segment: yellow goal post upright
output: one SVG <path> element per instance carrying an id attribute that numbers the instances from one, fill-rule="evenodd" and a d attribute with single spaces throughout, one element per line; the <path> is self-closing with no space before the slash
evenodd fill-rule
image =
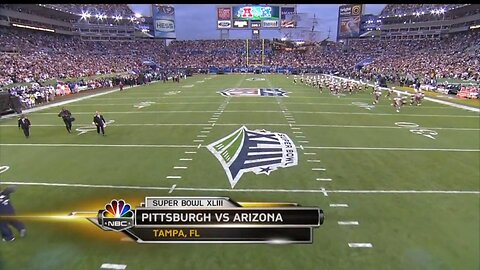
<path id="1" fill-rule="evenodd" d="M 250 64 L 256 67 L 257 66 L 264 66 L 265 60 L 265 39 L 261 39 L 261 45 L 262 43 L 261 52 L 261 63 L 251 63 L 249 62 L 250 58 L 249 59 L 250 46 L 249 48 L 250 44 L 249 39 L 246 39 L 246 63 L 248 67 Z"/>

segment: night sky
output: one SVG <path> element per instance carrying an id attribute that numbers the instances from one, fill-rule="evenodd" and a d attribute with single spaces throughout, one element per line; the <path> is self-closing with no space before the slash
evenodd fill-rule
<path id="1" fill-rule="evenodd" d="M 175 4 L 176 12 L 176 31 L 177 39 L 181 40 L 190 39 L 218 39 L 221 33 L 216 28 L 216 4 Z M 339 4 L 317 4 L 313 5 L 307 4 L 299 4 L 297 13 L 308 13 L 308 17 L 313 18 L 314 13 L 318 19 L 318 23 L 316 30 L 320 32 L 320 40 L 327 37 L 329 29 L 331 30 L 330 39 L 336 40 L 338 10 Z M 129 4 L 130 8 L 134 11 L 146 16 L 151 16 L 151 12 L 150 5 L 142 4 Z M 364 13 L 378 15 L 386 4 L 366 4 Z M 230 30 L 230 38 L 251 38 L 251 30 Z M 265 30 L 261 32 L 261 38 L 280 38 L 281 34 L 279 30 Z"/>

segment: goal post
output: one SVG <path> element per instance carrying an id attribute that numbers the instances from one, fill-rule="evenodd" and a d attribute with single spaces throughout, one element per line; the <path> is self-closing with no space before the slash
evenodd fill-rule
<path id="1" fill-rule="evenodd" d="M 246 62 L 247 66 L 251 65 L 258 66 L 263 66 L 265 62 L 265 39 L 261 39 L 261 62 L 259 63 L 251 63 L 249 54 L 250 52 L 250 44 L 249 39 L 246 39 Z"/>

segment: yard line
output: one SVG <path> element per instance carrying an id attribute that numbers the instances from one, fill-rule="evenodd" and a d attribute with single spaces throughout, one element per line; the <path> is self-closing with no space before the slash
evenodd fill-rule
<path id="1" fill-rule="evenodd" d="M 398 151 L 438 151 L 443 152 L 441 151 L 448 152 L 480 152 L 480 149 L 467 149 L 445 148 L 405 148 L 383 147 L 353 147 L 343 146 L 345 147 L 339 146 L 327 146 L 323 147 L 317 146 L 307 146 L 304 148 L 315 149 L 338 150 L 375 150 Z"/>
<path id="2" fill-rule="evenodd" d="M 293 131 L 294 134 L 303 134 L 303 132 L 301 131 Z"/>
<path id="3" fill-rule="evenodd" d="M 303 154 L 308 155 L 316 155 L 316 153 L 309 153 L 311 152 L 307 153 L 307 152 Z"/>
<path id="4" fill-rule="evenodd" d="M 168 193 L 172 193 L 174 190 L 176 186 L 176 184 L 173 184 L 171 188 Z"/>
<path id="5" fill-rule="evenodd" d="M 309 141 L 297 141 L 300 143 L 309 143 Z"/>
<path id="6" fill-rule="evenodd" d="M 332 181 L 332 179 L 330 178 L 316 178 L 317 181 Z"/>
<path id="7" fill-rule="evenodd" d="M 175 166 L 172 168 L 177 169 L 186 169 L 189 167 L 183 166 Z"/>
<path id="8" fill-rule="evenodd" d="M 208 123 L 215 123 L 217 121 L 209 120 Z"/>
<path id="9" fill-rule="evenodd" d="M 402 127 L 394 126 L 373 126 L 365 125 L 367 126 L 359 125 L 335 125 L 297 124 L 296 127 L 291 127 L 291 129 L 299 130 L 299 127 L 319 127 L 342 128 L 355 128 L 370 129 L 368 128 L 377 129 L 402 129 Z M 159 123 L 131 124 L 126 124 L 116 123 L 109 126 L 202 126 L 205 124 L 189 123 L 184 124 L 170 123 Z M 253 124 L 245 123 L 240 123 L 236 124 L 232 123 L 226 123 L 222 124 L 216 124 L 222 126 L 239 126 L 243 125 L 264 126 L 292 126 L 291 124 L 271 123 L 265 123 L 261 124 L 257 123 Z M 460 128 L 438 127 L 424 127 L 425 129 L 440 130 L 468 131 L 480 131 L 480 128 Z M 65 125 L 57 124 L 35 124 L 34 127 L 59 127 Z M 11 127 L 18 127 L 14 124 L 5 124 L 0 126 Z M 83 124 L 76 124 L 79 126 L 90 125 L 88 122 Z"/>
<path id="10" fill-rule="evenodd" d="M 198 150 L 201 146 L 201 145 L 200 143 L 197 147 Z"/>
<path id="11" fill-rule="evenodd" d="M 194 151 L 187 151 L 183 153 L 187 154 L 195 154 L 198 152 Z"/>
<path id="12" fill-rule="evenodd" d="M 359 225 L 359 222 L 357 221 L 338 221 L 338 223 L 337 221 L 338 225 Z"/>
<path id="13" fill-rule="evenodd" d="M 203 127 L 203 129 L 211 130 L 213 128 L 209 126 L 210 127 Z"/>
<path id="14" fill-rule="evenodd" d="M 101 269 L 110 269 L 121 270 L 126 269 L 127 265 L 121 264 L 104 263 L 103 263 L 100 268 Z"/>
<path id="15" fill-rule="evenodd" d="M 168 176 L 165 178 L 170 179 L 180 179 L 183 177 L 179 176 Z"/>
<path id="16" fill-rule="evenodd" d="M 143 145 L 139 144 L 74 144 L 53 144 L 31 143 L 24 143 L 20 144 L 12 143 L 0 143 L 0 146 L 27 146 L 50 147 L 108 147 L 131 148 L 193 148 L 197 146 L 193 145 L 169 145 L 147 144 Z M 480 152 L 480 149 L 456 148 L 396 148 L 386 147 L 382 148 L 376 147 L 360 147 L 338 146 L 305 146 L 304 149 L 314 149 L 337 150 L 375 150 L 398 151 L 432 151 L 455 152 Z M 303 153 L 306 155 L 316 155 L 316 153 Z M 203 142 L 203 140 L 194 140 L 194 142 Z"/>
<path id="17" fill-rule="evenodd" d="M 326 169 L 324 168 L 312 168 L 312 171 L 326 171 Z"/>
<path id="18" fill-rule="evenodd" d="M 300 147 L 303 151 L 304 150 L 303 145 L 300 145 Z"/>
<path id="19" fill-rule="evenodd" d="M 306 111 L 294 111 L 294 113 L 299 114 L 321 114 L 344 115 L 363 115 L 386 116 L 399 116 L 399 114 L 389 113 L 382 113 L 342 112 L 316 111 L 318 112 Z M 207 111 L 203 110 L 193 111 L 175 111 L 167 110 L 165 111 L 106 111 L 102 113 L 107 114 L 147 114 L 170 113 L 212 113 L 216 111 Z M 420 114 L 401 114 L 402 117 L 406 116 L 417 117 L 441 117 L 464 118 L 480 118 L 480 115 L 456 115 L 448 114 L 442 115 Z M 259 110 L 251 111 L 241 110 L 243 111 L 230 110 L 225 113 L 281 113 L 277 110 Z M 36 113 L 39 114 L 51 115 L 55 115 L 58 113 L 48 112 L 43 113 Z M 79 115 L 85 114 L 89 115 L 92 112 L 75 112 Z"/>
<path id="20" fill-rule="evenodd" d="M 374 246 L 370 243 L 348 243 L 348 246 L 352 248 L 371 248 Z"/>
<path id="21" fill-rule="evenodd" d="M 306 136 L 302 135 L 298 135 L 294 137 L 298 138 L 306 138 Z"/>
<path id="22" fill-rule="evenodd" d="M 183 161 L 190 161 L 193 159 L 189 158 L 181 158 L 178 160 Z"/>
<path id="23" fill-rule="evenodd" d="M 16 144 L 2 143 L 0 146 L 27 146 L 50 147 L 107 147 L 130 148 L 184 148 L 193 148 L 196 146 L 194 145 L 163 145 L 147 144 L 143 145 L 135 144 L 128 145 L 122 144 L 108 144 L 110 145 L 104 144 L 40 144 L 42 143 L 35 144 L 31 143 L 25 144 Z"/>
<path id="24" fill-rule="evenodd" d="M 201 133 L 210 133 L 210 131 L 208 130 L 202 130 Z"/>
<path id="25" fill-rule="evenodd" d="M 321 192 L 322 192 L 324 196 L 328 196 L 328 194 L 324 187 L 321 187 Z"/>
<path id="26" fill-rule="evenodd" d="M 329 204 L 330 207 L 346 207 L 344 208 L 348 207 L 348 204 Z"/>
<path id="27" fill-rule="evenodd" d="M 206 138 L 208 136 L 206 135 L 197 135 L 196 137 L 202 138 Z"/>
<path id="28" fill-rule="evenodd" d="M 325 190 L 325 192 L 334 193 L 361 194 L 452 194 L 475 195 L 479 195 L 480 191 L 476 190 Z M 43 186 L 70 187 L 97 188 L 135 189 L 166 190 L 167 190 L 171 187 L 151 186 L 134 186 L 116 185 L 94 184 L 64 183 L 29 182 L 9 181 L 2 181 L 0 184 L 11 185 Z M 178 190 L 189 191 L 200 191 L 223 192 L 264 192 L 287 193 L 323 193 L 324 191 L 316 189 L 242 189 L 220 188 L 183 187 L 184 188 L 177 188 Z M 166 176 L 172 178 L 181 178 L 181 176 Z"/>
<path id="29" fill-rule="evenodd" d="M 307 160 L 307 162 L 322 162 L 319 160 Z"/>

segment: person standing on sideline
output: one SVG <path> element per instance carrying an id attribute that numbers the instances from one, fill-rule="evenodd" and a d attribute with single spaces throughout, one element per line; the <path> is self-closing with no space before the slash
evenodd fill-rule
<path id="1" fill-rule="evenodd" d="M 69 133 L 71 133 L 72 126 L 72 122 L 76 119 L 71 116 L 72 115 L 70 111 L 64 107 L 62 107 L 62 109 L 60 113 L 59 112 L 58 117 L 62 117 L 63 120 L 65 124 L 66 128 Z"/>
<path id="2" fill-rule="evenodd" d="M 97 110 L 93 118 L 93 124 L 96 125 L 98 135 L 99 135 L 101 130 L 103 136 L 105 136 L 104 128 L 106 127 L 106 122 L 103 116 Z"/>
<path id="3" fill-rule="evenodd" d="M 18 127 L 22 129 L 26 138 L 29 138 L 30 132 L 29 134 L 29 129 L 31 125 L 31 123 L 29 119 L 23 114 L 22 114 L 20 119 L 18 121 Z"/>
<path id="4" fill-rule="evenodd" d="M 11 241 L 15 240 L 14 236 L 9 226 L 9 225 L 15 228 L 19 232 L 21 237 L 25 237 L 26 233 L 26 228 L 24 224 L 18 220 L 14 218 L 15 214 L 15 211 L 10 201 L 10 194 L 16 190 L 16 186 L 9 186 L 0 191 L 0 230 L 3 241 Z"/>

